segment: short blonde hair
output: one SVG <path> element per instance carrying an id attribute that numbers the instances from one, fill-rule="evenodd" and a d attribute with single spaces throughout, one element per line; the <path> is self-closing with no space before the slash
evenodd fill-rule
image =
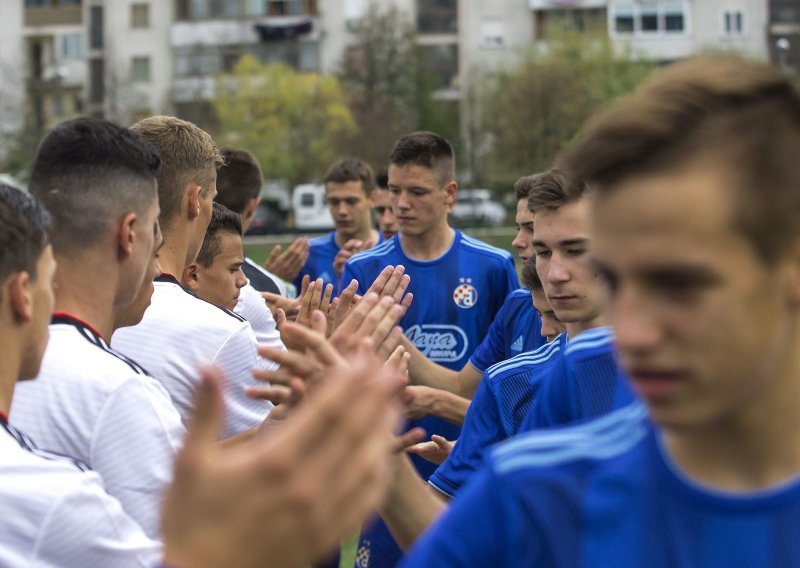
<path id="1" fill-rule="evenodd" d="M 167 116 L 154 116 L 143 119 L 130 128 L 155 146 L 161 158 L 161 164 L 157 175 L 160 211 L 160 222 L 162 231 L 167 231 L 172 221 L 178 214 L 184 188 L 189 183 L 196 183 L 201 186 L 204 194 L 208 191 L 209 187 L 216 179 L 216 172 L 224 163 L 220 150 L 209 134 L 192 123 L 175 117 Z"/>

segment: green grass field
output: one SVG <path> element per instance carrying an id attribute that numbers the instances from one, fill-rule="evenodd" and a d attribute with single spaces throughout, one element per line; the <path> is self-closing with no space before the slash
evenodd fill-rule
<path id="1" fill-rule="evenodd" d="M 515 227 L 501 227 L 490 229 L 464 229 L 464 233 L 475 237 L 496 247 L 508 250 L 514 255 L 518 273 L 521 268 L 519 261 L 511 244 L 516 231 Z M 245 254 L 260 264 L 264 262 L 272 248 L 277 244 L 281 244 L 284 248 L 295 239 L 297 235 L 285 235 L 272 237 L 246 237 L 245 242 Z M 359 538 L 355 535 L 342 543 L 341 560 L 340 564 L 341 568 L 352 568 Z"/>

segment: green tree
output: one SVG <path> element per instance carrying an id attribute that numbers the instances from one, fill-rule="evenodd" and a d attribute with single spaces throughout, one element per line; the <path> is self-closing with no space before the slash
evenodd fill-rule
<path id="1" fill-rule="evenodd" d="M 511 184 L 517 177 L 550 168 L 554 160 L 593 113 L 613 99 L 630 91 L 644 79 L 654 67 L 653 63 L 637 60 L 630 52 L 617 53 L 607 37 L 601 37 L 565 30 L 553 39 L 531 51 L 518 66 L 495 76 L 487 98 L 485 129 L 491 143 L 484 170 L 496 184 Z"/>
<path id="2" fill-rule="evenodd" d="M 219 124 L 220 132 L 217 137 L 220 144 L 246 148 L 255 155 L 268 178 L 287 179 L 291 185 L 321 178 L 328 165 L 339 157 L 342 140 L 354 134 L 356 127 L 340 82 L 335 76 L 299 72 L 283 64 L 263 65 L 251 56 L 243 56 L 230 74 L 219 76 L 212 105 Z"/>
<path id="3" fill-rule="evenodd" d="M 394 6 L 383 12 L 375 5 L 371 3 L 369 10 L 358 22 L 353 30 L 354 41 L 347 47 L 340 65 L 339 77 L 347 91 L 350 108 L 358 125 L 358 131 L 347 143 L 348 151 L 378 166 L 385 162 L 393 144 L 399 137 L 418 128 L 420 121 L 420 101 L 430 94 L 421 88 L 422 73 L 421 60 L 415 43 L 416 35 L 412 22 Z"/>

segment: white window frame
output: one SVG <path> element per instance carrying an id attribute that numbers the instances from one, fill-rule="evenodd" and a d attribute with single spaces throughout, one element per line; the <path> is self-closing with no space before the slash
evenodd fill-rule
<path id="1" fill-rule="evenodd" d="M 623 2 L 610 2 L 607 9 L 607 26 L 609 37 L 615 39 L 638 38 L 655 38 L 684 37 L 691 33 L 691 12 L 689 3 L 685 0 L 661 0 L 646 4 L 630 0 Z M 679 31 L 667 31 L 666 26 L 667 7 L 680 4 L 683 21 L 683 29 Z M 621 7 L 632 10 L 633 18 L 633 32 L 617 32 L 616 23 L 617 9 Z M 659 29 L 646 31 L 641 28 L 642 14 L 650 11 L 654 8 L 656 9 Z"/>

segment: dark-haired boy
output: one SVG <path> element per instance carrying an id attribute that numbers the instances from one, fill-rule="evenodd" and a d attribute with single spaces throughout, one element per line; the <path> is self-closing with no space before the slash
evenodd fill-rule
<path id="1" fill-rule="evenodd" d="M 308 259 L 293 282 L 296 287 L 300 291 L 303 276 L 308 274 L 312 282 L 321 277 L 326 285 L 330 283 L 338 287 L 341 274 L 341 268 L 350 256 L 375 244 L 383 241 L 383 235 L 373 229 L 370 213 L 371 204 L 370 197 L 374 184 L 374 176 L 368 164 L 358 158 L 348 158 L 336 162 L 329 167 L 323 179 L 327 204 L 335 225 L 334 231 L 322 236 L 311 239 Z"/>
<path id="2" fill-rule="evenodd" d="M 83 118 L 59 124 L 43 139 L 32 167 L 29 190 L 53 213 L 52 244 L 57 262 L 55 311 L 50 327 L 50 337 L 37 380 L 19 384 L 11 410 L 11 421 L 32 437 L 40 448 L 78 460 L 103 476 L 106 487 L 152 539 L 159 534 L 159 499 L 172 476 L 172 462 L 185 434 L 180 419 L 164 387 L 133 360 L 112 349 L 108 343 L 115 327 L 115 314 L 133 302 L 146 280 L 152 278 L 152 260 L 159 242 L 156 178 L 160 158 L 152 146 L 129 130 L 105 121 Z"/>
<path id="3" fill-rule="evenodd" d="M 240 216 L 218 203 L 214 203 L 210 222 L 199 253 L 195 261 L 185 268 L 182 277 L 183 284 L 201 298 L 225 310 L 232 310 L 236 307 L 242 289 L 247 283 L 242 267 L 244 260 L 242 240 L 242 228 Z"/>
<path id="4" fill-rule="evenodd" d="M 389 160 L 389 188 L 393 196 L 393 208 L 399 228 L 398 235 L 368 251 L 356 255 L 346 263 L 342 283 L 347 283 L 354 278 L 359 282 L 359 293 L 364 293 L 367 287 L 387 265 L 403 265 L 411 279 L 409 290 L 416 298 L 401 323 L 409 340 L 424 354 L 439 364 L 456 371 L 464 367 L 473 351 L 485 336 L 492 321 L 509 293 L 519 287 L 513 261 L 509 253 L 462 234 L 448 225 L 447 215 L 454 205 L 457 191 L 453 150 L 448 141 L 433 132 L 416 132 L 402 138 L 396 143 Z M 401 554 L 384 525 L 379 523 L 362 534 L 362 550 L 370 555 L 372 566 L 393 565 Z M 433 416 L 412 423 L 421 426 L 430 434 L 437 434 L 451 440 L 458 437 L 460 427 Z M 412 456 L 418 471 L 426 479 L 433 472 L 434 466 L 418 456 Z"/>

